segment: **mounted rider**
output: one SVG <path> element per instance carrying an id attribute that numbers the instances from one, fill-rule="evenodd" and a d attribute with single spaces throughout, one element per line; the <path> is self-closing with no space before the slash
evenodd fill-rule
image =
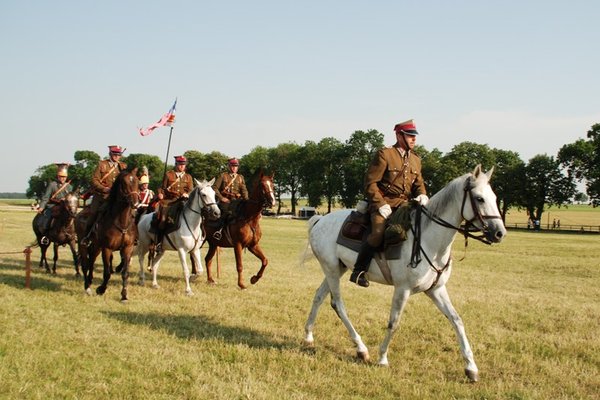
<path id="1" fill-rule="evenodd" d="M 153 212 L 156 205 L 155 193 L 149 187 L 149 178 L 147 168 L 144 167 L 143 172 L 139 179 L 139 189 L 138 198 L 139 202 L 137 208 L 136 219 L 136 223 L 142 215 L 151 212 Z"/>
<path id="2" fill-rule="evenodd" d="M 372 230 L 361 247 L 352 273 L 349 280 L 363 287 L 369 286 L 366 274 L 375 251 L 382 243 L 386 222 L 395 210 L 412 199 L 424 206 L 428 200 L 421 172 L 421 158 L 412 150 L 416 144 L 417 129 L 412 119 L 395 125 L 396 143 L 392 146 L 381 149 L 377 152 L 368 169 L 365 181 L 365 194 L 369 205 L 368 209 L 370 216 Z"/>
<path id="3" fill-rule="evenodd" d="M 161 246 L 165 232 L 168 223 L 172 223 L 175 221 L 168 221 L 169 213 L 169 207 L 180 199 L 187 199 L 194 186 L 193 179 L 190 174 L 186 172 L 187 163 L 187 159 L 184 155 L 175 156 L 175 168 L 166 173 L 161 186 L 158 190 L 158 198 L 160 201 L 160 205 L 156 215 L 156 220 L 153 228 L 157 235 L 156 246 L 156 251 L 161 251 Z"/>
<path id="4" fill-rule="evenodd" d="M 46 236 L 50 230 L 54 217 L 53 210 L 58 203 L 70 193 L 73 191 L 70 181 L 67 181 L 69 164 L 63 163 L 57 163 L 57 174 L 56 179 L 49 184 L 36 211 L 41 215 L 38 222 L 38 227 L 42 235 L 41 242 L 48 241 Z"/>
<path id="5" fill-rule="evenodd" d="M 226 215 L 233 213 L 240 200 L 248 200 L 248 192 L 244 177 L 238 172 L 240 164 L 238 159 L 234 158 L 228 159 L 228 171 L 223 172 L 214 183 L 213 188 L 220 207 L 222 211 Z"/>
<path id="6" fill-rule="evenodd" d="M 109 145 L 109 155 L 108 159 L 101 160 L 93 173 L 91 183 L 92 201 L 89 207 L 88 216 L 86 222 L 85 234 L 83 239 L 88 240 L 98 217 L 100 210 L 105 203 L 108 197 L 115 180 L 121 172 L 128 167 L 125 163 L 120 161 L 125 149 L 117 145 Z"/>

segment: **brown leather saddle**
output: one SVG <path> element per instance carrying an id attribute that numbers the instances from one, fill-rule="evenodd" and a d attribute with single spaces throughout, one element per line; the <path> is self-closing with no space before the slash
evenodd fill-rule
<path id="1" fill-rule="evenodd" d="M 407 233 L 411 228 L 411 223 L 410 216 L 412 209 L 411 205 L 407 203 L 396 210 L 386 224 L 384 239 L 376 252 L 384 252 L 386 260 L 399 259 L 402 246 L 407 237 Z M 370 232 L 370 219 L 368 214 L 356 211 L 352 211 L 343 223 L 337 238 L 336 243 L 357 252 L 359 251 L 362 244 Z"/>

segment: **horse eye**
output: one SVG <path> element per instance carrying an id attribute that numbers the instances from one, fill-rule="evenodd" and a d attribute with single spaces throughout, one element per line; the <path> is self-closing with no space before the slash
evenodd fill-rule
<path id="1" fill-rule="evenodd" d="M 484 198 L 479 196 L 475 199 L 479 202 L 482 203 L 486 202 L 485 201 Z"/>

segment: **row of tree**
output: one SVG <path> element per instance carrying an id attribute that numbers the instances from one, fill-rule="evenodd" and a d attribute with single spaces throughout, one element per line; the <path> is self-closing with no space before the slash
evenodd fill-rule
<path id="1" fill-rule="evenodd" d="M 546 207 L 567 205 L 573 201 L 587 201 L 587 195 L 576 191 L 576 181 L 585 181 L 587 194 L 595 206 L 600 200 L 600 124 L 595 124 L 587 134 L 588 139 L 565 145 L 561 148 L 557 156 L 537 155 L 525 163 L 516 152 L 491 148 L 487 145 L 465 142 L 458 144 L 445 154 L 437 149 L 429 150 L 417 145 L 416 152 L 421 156 L 424 179 L 430 195 L 435 193 L 454 178 L 472 170 L 478 163 L 486 169 L 495 168 L 492 184 L 498 198 L 498 205 L 504 219 L 507 211 L 512 207 L 526 209 L 531 218 L 540 220 Z M 324 138 L 319 142 L 307 141 L 302 145 L 295 143 L 285 143 L 269 148 L 258 146 L 241 158 L 240 173 L 250 178 L 260 170 L 275 174 L 276 194 L 279 200 L 283 197 L 291 198 L 291 211 L 295 214 L 299 198 L 306 198 L 309 205 L 316 207 L 326 204 L 328 211 L 337 203 L 346 208 L 354 207 L 363 196 L 365 173 L 375 152 L 384 145 L 384 135 L 376 130 L 354 132 L 347 141 L 343 142 L 331 137 Z M 188 160 L 188 172 L 197 179 L 208 180 L 219 175 L 225 169 L 228 156 L 220 152 L 202 153 L 195 150 L 190 150 L 184 153 Z M 96 152 L 82 150 L 74 152 L 74 163 L 69 170 L 69 176 L 74 186 L 84 190 L 88 189 L 91 176 L 101 158 Z M 166 167 L 158 156 L 143 154 L 131 154 L 122 159 L 131 167 L 147 167 L 150 175 L 150 187 L 156 189 L 161 183 Z M 47 184 L 56 174 L 56 165 L 50 164 L 38 168 L 30 179 L 27 194 L 28 198 L 41 198 Z M 277 212 L 281 212 L 281 201 Z"/>

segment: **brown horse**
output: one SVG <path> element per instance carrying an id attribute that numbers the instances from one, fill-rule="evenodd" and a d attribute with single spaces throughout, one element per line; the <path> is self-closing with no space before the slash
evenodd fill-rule
<path id="1" fill-rule="evenodd" d="M 242 289 L 246 288 L 243 276 L 242 250 L 247 247 L 253 255 L 261 260 L 261 267 L 258 273 L 250 279 L 254 285 L 262 276 L 268 262 L 259 244 L 262 234 L 259 223 L 263 208 L 275 206 L 275 200 L 273 182 L 273 176 L 264 175 L 261 171 L 254 183 L 247 201 L 242 200 L 238 210 L 237 218 L 222 229 L 221 235 L 214 235 L 218 228 L 209 224 L 205 224 L 206 234 L 206 241 L 210 244 L 205 260 L 208 284 L 215 284 L 211 270 L 211 264 L 218 247 L 234 247 L 238 279 L 238 286 Z"/>
<path id="2" fill-rule="evenodd" d="M 78 193 L 69 193 L 54 206 L 52 211 L 53 215 L 53 220 L 47 233 L 44 240 L 44 236 L 40 231 L 38 223 L 42 215 L 38 214 L 34 217 L 32 224 L 36 239 L 41 251 L 41 255 L 39 267 L 45 266 L 47 272 L 56 274 L 56 268 L 58 257 L 58 246 L 62 246 L 69 245 L 75 266 L 76 275 L 80 276 L 78 255 L 75 246 L 77 238 L 75 230 L 74 222 L 78 207 Z M 54 243 L 53 250 L 54 248 L 53 266 L 51 271 L 46 257 L 46 253 L 50 243 Z"/>
<path id="3" fill-rule="evenodd" d="M 122 280 L 121 302 L 126 302 L 130 260 L 138 233 L 135 222 L 136 208 L 139 202 L 138 195 L 138 180 L 136 176 L 137 168 L 132 171 L 122 171 L 114 182 L 104 208 L 99 214 L 94 228 L 88 240 L 84 239 L 85 223 L 88 213 L 83 212 L 78 215 L 76 225 L 79 238 L 79 249 L 82 269 L 84 277 L 84 288 L 87 294 L 91 294 L 91 287 L 93 276 L 94 263 L 99 253 L 102 252 L 103 270 L 103 280 L 101 285 L 96 288 L 96 293 L 103 296 L 112 273 L 112 261 L 113 251 L 120 251 L 121 263 L 116 270 L 121 272 Z"/>

